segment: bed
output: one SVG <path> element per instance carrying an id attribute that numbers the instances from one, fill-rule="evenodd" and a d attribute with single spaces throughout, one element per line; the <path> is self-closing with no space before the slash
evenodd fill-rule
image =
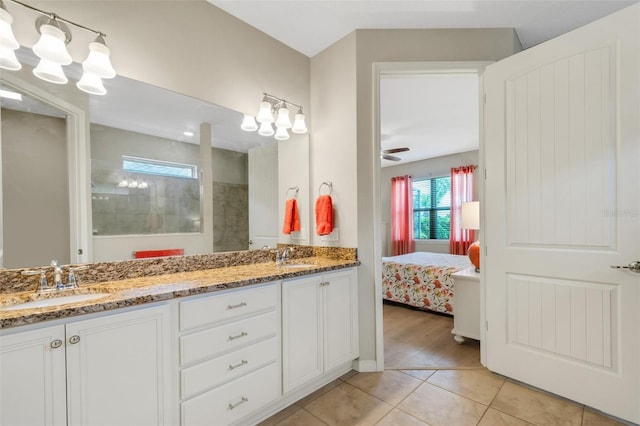
<path id="1" fill-rule="evenodd" d="M 474 267 L 467 256 L 425 252 L 416 252 L 408 254 L 382 258 L 382 282 L 384 299 L 416 307 L 453 315 L 454 306 L 453 301 L 455 291 L 451 274 L 463 269 Z"/>

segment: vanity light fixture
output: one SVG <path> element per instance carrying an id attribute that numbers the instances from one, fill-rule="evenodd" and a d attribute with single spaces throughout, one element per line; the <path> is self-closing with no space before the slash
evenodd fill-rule
<path id="1" fill-rule="evenodd" d="M 86 59 L 82 64 L 83 74 L 80 80 L 75 84 L 79 89 L 88 93 L 98 95 L 107 94 L 101 79 L 107 79 L 115 77 L 116 73 L 112 66 L 109 58 L 110 52 L 104 40 L 105 34 L 68 20 L 53 13 L 44 11 L 16 0 L 7 0 L 12 3 L 19 5 L 36 12 L 43 16 L 38 17 L 35 22 L 36 28 L 40 34 L 40 39 L 32 48 L 33 52 L 40 58 L 38 65 L 33 70 L 33 74 L 42 80 L 56 84 L 65 84 L 69 81 L 64 73 L 62 66 L 71 64 L 73 60 L 66 48 L 72 37 L 69 25 L 97 34 L 96 41 L 89 43 L 89 53 Z M 20 46 L 13 33 L 12 28 L 13 18 L 5 6 L 4 1 L 0 0 L 0 68 L 11 70 L 19 70 L 22 66 L 16 58 L 15 52 Z"/>
<path id="2" fill-rule="evenodd" d="M 307 133 L 304 114 L 301 106 L 269 94 L 263 92 L 263 98 L 260 104 L 259 112 L 255 118 L 251 115 L 245 114 L 241 125 L 241 129 L 247 131 L 253 131 L 258 130 L 259 135 L 268 136 L 273 136 L 278 140 L 286 140 L 290 138 L 288 128 L 291 132 L 300 134 Z M 297 107 L 298 110 L 294 118 L 294 123 L 292 124 L 290 118 L 290 112 L 288 105 Z M 271 123 L 275 124 L 276 128 L 275 133 Z M 260 123 L 259 128 L 256 122 Z"/>

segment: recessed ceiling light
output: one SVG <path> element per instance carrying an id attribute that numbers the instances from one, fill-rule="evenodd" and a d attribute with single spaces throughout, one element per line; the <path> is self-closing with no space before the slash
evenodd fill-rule
<path id="1" fill-rule="evenodd" d="M 0 89 L 0 97 L 10 99 L 19 100 L 17 101 L 22 101 L 22 94 L 16 92 Z"/>
<path id="2" fill-rule="evenodd" d="M 194 136 L 194 133 L 190 131 L 185 131 L 183 132 L 184 136 L 190 137 Z"/>

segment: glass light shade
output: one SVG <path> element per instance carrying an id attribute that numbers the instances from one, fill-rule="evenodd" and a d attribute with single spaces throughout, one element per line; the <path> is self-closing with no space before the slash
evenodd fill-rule
<path id="1" fill-rule="evenodd" d="M 260 126 L 258 133 L 263 136 L 272 136 L 274 133 L 271 123 L 267 123 L 263 122 Z"/>
<path id="2" fill-rule="evenodd" d="M 126 179 L 122 179 L 118 184 L 118 187 L 128 187 L 128 181 Z"/>
<path id="3" fill-rule="evenodd" d="M 287 140 L 289 139 L 289 135 L 287 129 L 283 127 L 278 127 L 275 133 L 275 134 L 274 138 L 278 140 Z"/>
<path id="4" fill-rule="evenodd" d="M 13 19 L 7 10 L 0 8 L 0 47 L 7 48 L 11 50 L 17 50 L 20 46 L 15 37 L 13 33 L 12 28 Z"/>
<path id="5" fill-rule="evenodd" d="M 261 123 L 272 123 L 275 121 L 271 111 L 271 104 L 267 101 L 262 101 L 260 104 L 260 108 L 256 120 Z"/>
<path id="6" fill-rule="evenodd" d="M 105 95 L 107 92 L 103 85 L 102 80 L 99 76 L 87 71 L 85 71 L 82 76 L 82 78 L 75 84 L 79 89 L 87 93 L 95 95 Z"/>
<path id="7" fill-rule="evenodd" d="M 281 128 L 288 129 L 292 127 L 292 124 L 289 117 L 289 110 L 285 107 L 287 106 L 282 106 L 278 109 L 278 113 L 276 123 L 276 127 Z"/>
<path id="8" fill-rule="evenodd" d="M 84 70 L 93 74 L 101 78 L 112 78 L 116 76 L 116 73 L 109 60 L 110 51 L 106 45 L 98 40 L 89 44 L 89 48 L 90 52 L 87 58 L 82 65 Z"/>
<path id="9" fill-rule="evenodd" d="M 308 130 L 305 123 L 305 118 L 303 113 L 302 113 L 300 109 L 299 111 L 295 116 L 293 126 L 290 130 L 294 133 L 301 134 L 307 133 Z"/>
<path id="10" fill-rule="evenodd" d="M 72 58 L 68 52 L 65 44 L 66 36 L 62 30 L 52 25 L 45 24 L 40 27 L 41 36 L 38 42 L 32 48 L 35 54 L 42 59 L 46 59 L 60 65 L 68 65 L 72 62 Z"/>
<path id="11" fill-rule="evenodd" d="M 33 70 L 33 74 L 37 77 L 45 81 L 56 84 L 66 84 L 68 80 L 63 71 L 61 65 L 48 60 L 43 58 L 40 61 L 37 67 Z"/>
<path id="12" fill-rule="evenodd" d="M 254 131 L 258 130 L 258 126 L 254 117 L 248 114 L 244 114 L 244 117 L 241 125 L 241 129 L 245 131 Z"/>
<path id="13" fill-rule="evenodd" d="M 479 202 L 480 201 L 464 202 L 461 207 L 461 228 L 465 229 L 480 230 Z"/>
<path id="14" fill-rule="evenodd" d="M 0 68 L 14 71 L 19 70 L 23 67 L 22 66 L 17 59 L 14 49 L 3 47 L 5 46 L 0 46 Z"/>

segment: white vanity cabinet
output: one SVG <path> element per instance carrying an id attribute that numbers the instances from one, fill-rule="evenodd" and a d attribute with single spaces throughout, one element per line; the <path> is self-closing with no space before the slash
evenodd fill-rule
<path id="1" fill-rule="evenodd" d="M 98 424 L 121 425 L 171 425 L 171 392 L 170 388 L 171 366 L 169 342 L 170 310 L 167 305 L 163 305 L 126 312 L 0 336 L 0 360 L 1 390 L 0 423 L 8 425 L 91 425 Z"/>
<path id="2" fill-rule="evenodd" d="M 279 398 L 281 394 L 280 286 L 278 282 L 206 296 L 179 302 L 180 401 L 182 426 L 214 424 L 227 425 L 237 423 Z"/>
<path id="3" fill-rule="evenodd" d="M 358 355 L 357 288 L 357 270 L 353 268 L 330 273 L 315 275 L 303 278 L 289 280 L 282 282 L 283 346 L 283 391 L 287 393 L 319 377 L 337 367 L 352 362 Z"/>

